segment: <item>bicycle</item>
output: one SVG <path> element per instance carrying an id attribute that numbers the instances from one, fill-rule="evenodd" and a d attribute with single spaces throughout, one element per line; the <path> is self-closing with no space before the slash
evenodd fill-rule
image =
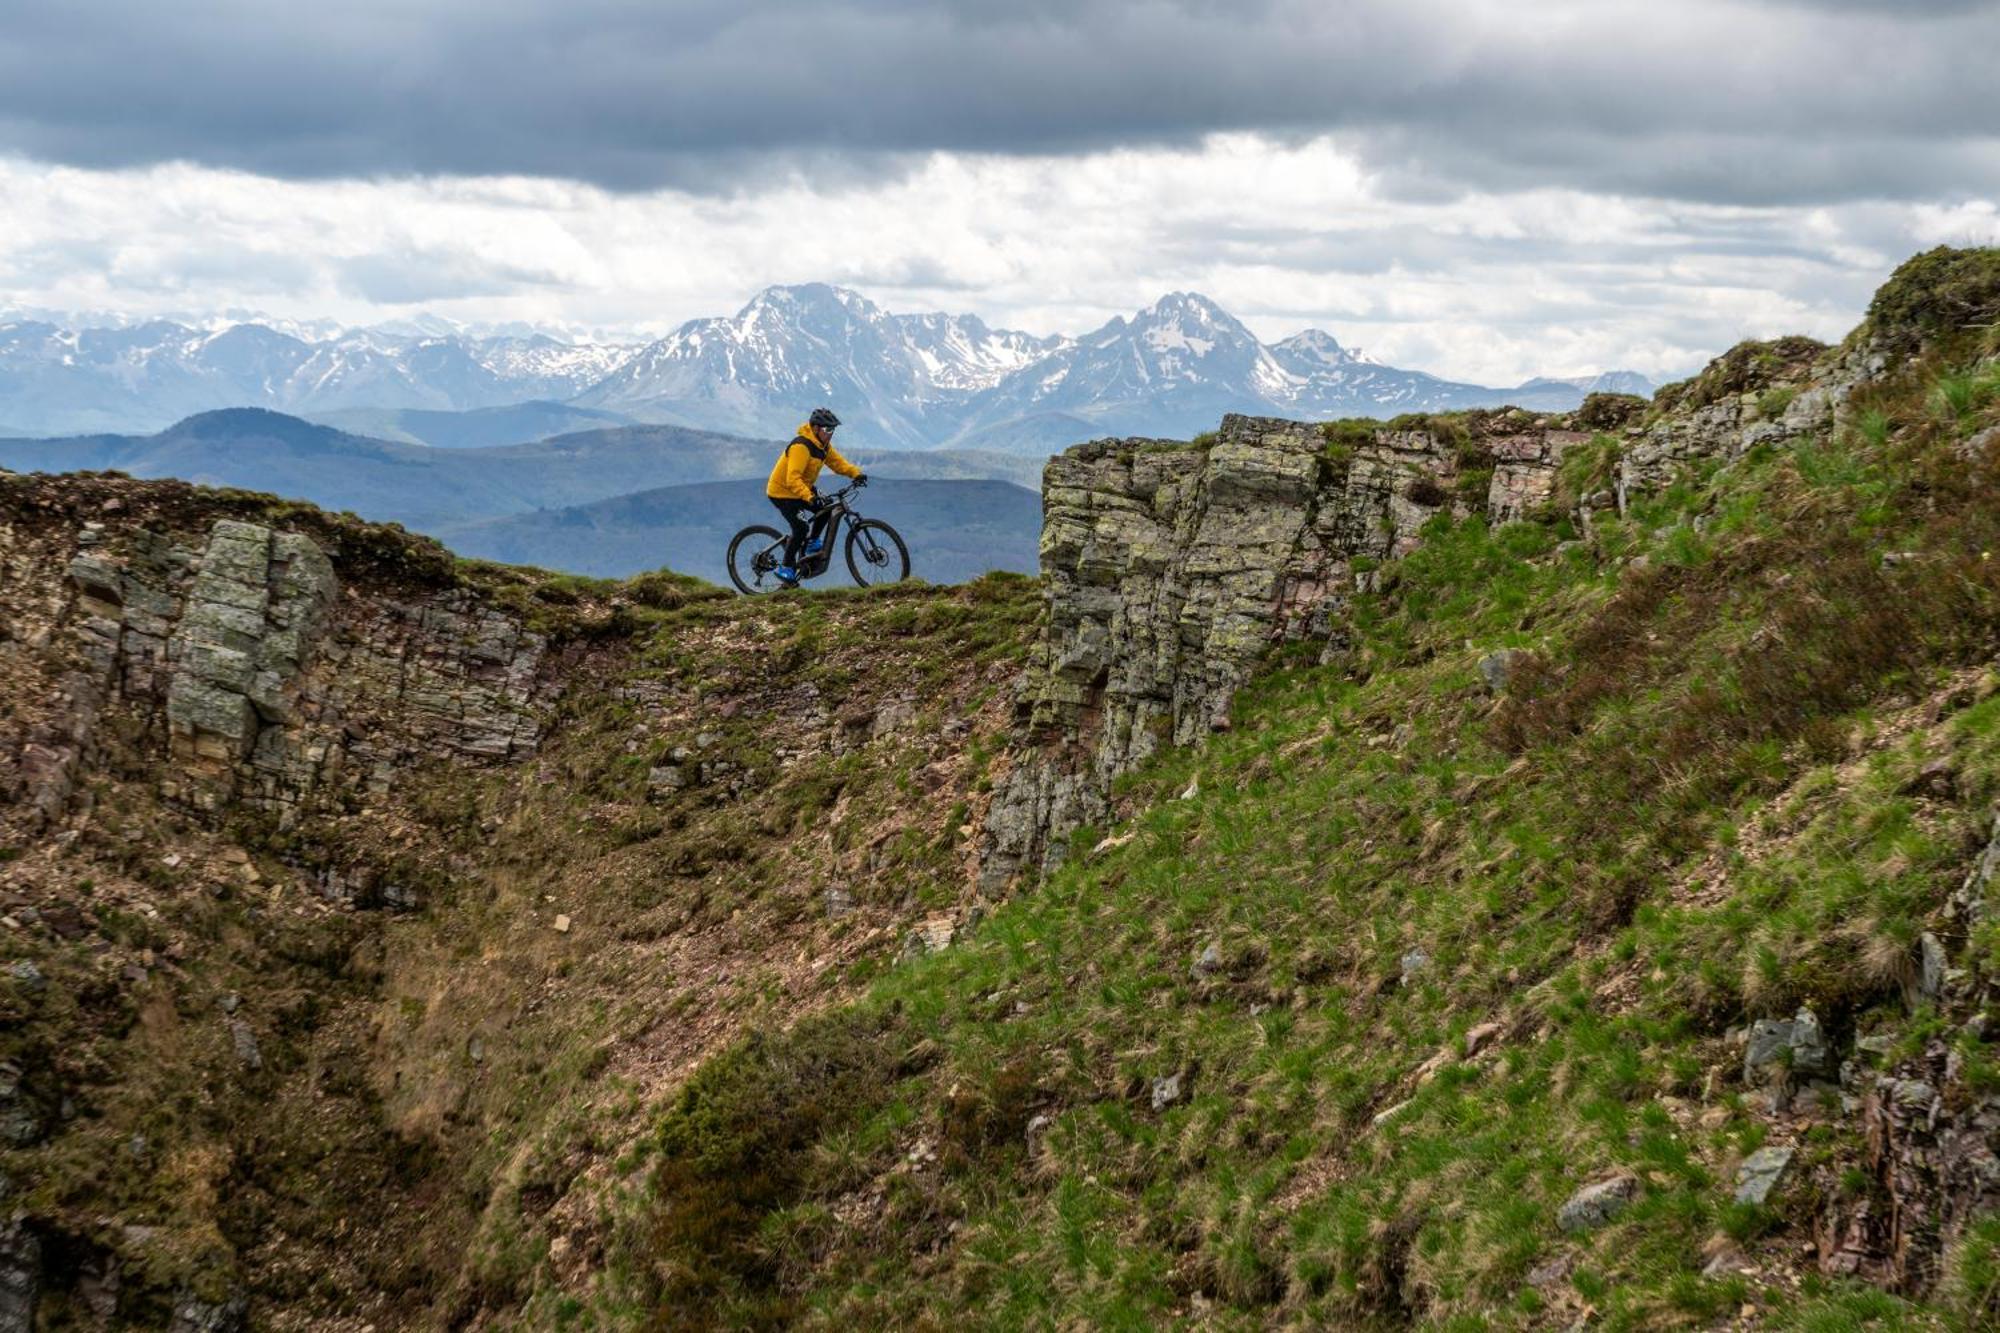
<path id="1" fill-rule="evenodd" d="M 819 552 L 801 558 L 797 572 L 800 582 L 827 572 L 844 523 L 847 527 L 844 553 L 848 569 L 857 586 L 868 587 L 897 582 L 909 576 L 910 560 L 906 544 L 894 528 L 881 520 L 864 518 L 855 510 L 849 497 L 860 487 L 853 484 L 822 498 L 817 524 L 823 533 Z M 745 595 L 755 595 L 786 586 L 776 578 L 787 536 L 771 526 L 759 524 L 743 528 L 730 541 L 726 561 L 732 582 Z"/>

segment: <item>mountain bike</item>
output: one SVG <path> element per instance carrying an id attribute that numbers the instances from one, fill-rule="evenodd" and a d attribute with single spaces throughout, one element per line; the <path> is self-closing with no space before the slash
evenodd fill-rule
<path id="1" fill-rule="evenodd" d="M 906 544 L 891 526 L 880 520 L 863 518 L 854 508 L 850 498 L 858 486 L 852 484 L 823 498 L 815 525 L 822 535 L 819 552 L 801 558 L 797 573 L 801 582 L 827 572 L 844 525 L 846 529 L 844 551 L 846 564 L 856 584 L 865 587 L 897 582 L 909 576 L 910 560 Z M 783 559 L 786 535 L 767 525 L 751 525 L 736 533 L 728 547 L 727 564 L 732 583 L 745 595 L 755 595 L 784 587 L 775 574 Z"/>

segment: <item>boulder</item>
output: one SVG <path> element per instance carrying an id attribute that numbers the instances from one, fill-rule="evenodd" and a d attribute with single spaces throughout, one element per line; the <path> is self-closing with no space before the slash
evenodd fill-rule
<path id="1" fill-rule="evenodd" d="M 903 951 L 905 958 L 917 958 L 943 951 L 953 943 L 957 936 L 956 924 L 951 916 L 942 914 L 925 918 L 914 928 L 906 939 Z"/>
<path id="2" fill-rule="evenodd" d="M 234 1295 L 220 1302 L 210 1302 L 187 1294 L 175 1302 L 167 1333 L 239 1333 L 245 1326 L 247 1299 L 241 1295 Z"/>
<path id="3" fill-rule="evenodd" d="M 1523 649 L 1504 649 L 1482 657 L 1477 666 L 1478 673 L 1487 690 L 1496 695 L 1504 692 L 1513 673 L 1520 663 L 1531 655 Z"/>
<path id="4" fill-rule="evenodd" d="M 1584 1232 L 1605 1225 L 1625 1209 L 1637 1195 L 1638 1179 L 1630 1174 L 1622 1174 L 1578 1189 L 1559 1209 L 1557 1219 L 1559 1228 L 1566 1233 Z"/>
<path id="5" fill-rule="evenodd" d="M 261 1069 L 263 1064 L 261 1052 L 253 1030 L 243 1019 L 231 1016 L 229 1026 L 234 1051 L 239 1062 L 244 1068 L 254 1071 Z"/>
<path id="6" fill-rule="evenodd" d="M 1753 1023 L 1745 1053 L 1743 1076 L 1747 1083 L 1756 1083 L 1779 1071 L 1788 1070 L 1794 1080 L 1834 1073 L 1832 1053 L 1819 1022 L 1810 1008 L 1801 1007 L 1791 1020 L 1765 1019 Z"/>
<path id="7" fill-rule="evenodd" d="M 34 1333 L 42 1271 L 42 1249 L 39 1239 L 19 1217 L 0 1220 L 0 1333 Z"/>
<path id="8" fill-rule="evenodd" d="M 1925 931 L 1919 937 L 1917 949 L 1917 968 L 1913 983 L 1912 1004 L 1920 1002 L 1935 1004 L 1942 996 L 1946 982 L 1948 961 L 1943 944 L 1933 932 Z"/>
<path id="9" fill-rule="evenodd" d="M 1788 1146 L 1766 1146 L 1754 1151 L 1739 1167 L 1736 1174 L 1735 1201 L 1740 1204 L 1762 1205 L 1782 1179 L 1795 1157 L 1795 1149 Z"/>

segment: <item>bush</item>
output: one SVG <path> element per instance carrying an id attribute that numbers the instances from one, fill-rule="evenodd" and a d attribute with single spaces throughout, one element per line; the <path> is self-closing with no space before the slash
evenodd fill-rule
<path id="1" fill-rule="evenodd" d="M 1592 432 L 1607 432 L 1620 429 L 1643 416 L 1648 406 L 1647 400 L 1636 395 L 1619 393 L 1595 393 L 1588 395 L 1575 414 L 1575 422 L 1580 429 Z"/>
<path id="2" fill-rule="evenodd" d="M 1875 294 L 1862 329 L 1896 349 L 1910 352 L 1934 339 L 2000 321 L 2000 246 L 1959 249 L 1941 246 L 1907 260 Z"/>
<path id="3" fill-rule="evenodd" d="M 789 1032 L 769 1038 L 760 1033 L 704 1064 L 684 1088 L 658 1134 L 661 1159 L 650 1184 L 655 1208 L 650 1234 L 664 1305 L 669 1308 L 770 1288 L 775 1275 L 770 1256 L 755 1243 L 764 1218 L 812 1192 L 815 1145 L 824 1126 L 852 1121 L 880 1102 L 904 1071 L 897 1022 L 886 1017 L 846 1009 L 808 1019 Z"/>

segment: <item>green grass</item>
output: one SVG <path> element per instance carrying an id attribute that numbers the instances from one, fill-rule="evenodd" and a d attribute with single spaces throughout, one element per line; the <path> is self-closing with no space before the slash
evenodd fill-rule
<path id="1" fill-rule="evenodd" d="M 661 1127 L 644 1231 L 633 1233 L 620 1300 L 665 1300 L 733 1326 L 809 1318 L 840 1325 L 1104 1326 L 1535 1326 L 1553 1302 L 1594 1305 L 1604 1327 L 1646 1328 L 1723 1319 L 1751 1299 L 1799 1329 L 1881 1326 L 1915 1316 L 1897 1300 L 1856 1286 L 1813 1287 L 1802 1298 L 1698 1277 L 1709 1236 L 1793 1244 L 1809 1220 L 1801 1192 L 1754 1211 L 1731 1205 L 1725 1166 L 1765 1133 L 1736 1088 L 1728 1028 L 1809 1001 L 1837 1031 L 1903 1027 L 1903 962 L 1961 873 L 1985 801 L 2000 791 L 2000 703 L 1967 696 L 1924 736 L 1957 762 L 1961 800 L 1945 807 L 1904 794 L 1931 749 L 1869 743 L 1875 727 L 1990 651 L 2000 592 L 1987 552 L 2000 543 L 2000 481 L 1950 459 L 1948 431 L 1915 381 L 1880 391 L 1845 435 L 1759 453 L 1600 520 L 1591 545 L 1563 548 L 1563 525 L 1433 521 L 1421 550 L 1387 566 L 1352 609 L 1353 652 L 1334 667 L 1280 662 L 1238 697 L 1233 727 L 1198 751 L 1166 753 L 1119 788 L 1136 813 L 1125 845 L 1064 866 L 1044 888 L 1002 906 L 959 948 L 886 972 L 862 1002 L 711 1063 Z M 1554 1211 L 1575 1187 L 1617 1169 L 1640 1178 L 1637 1201 L 1608 1229 L 1576 1239 L 1557 1233 Z M 1531 651 L 1497 708 L 1478 683 L 1477 659 L 1502 646 Z M 1958 1307 L 1990 1299 L 1991 1238 L 1966 1249 Z M 1564 470 L 1567 490 L 1595 488 L 1616 454 L 1602 439 Z M 1861 1147 L 1837 1125 L 1811 1149 L 1835 1176 Z M 1560 1253 L 1576 1260 L 1568 1282 L 1537 1292 L 1526 1273 Z M 1460 1057 L 1469 1028 L 1502 1025 L 1480 1056 Z M 1151 1089 L 1177 1074 L 1183 1096 L 1155 1112 Z M 1190 965 L 1213 943 L 1224 965 L 1200 975 Z M 1429 960 L 1404 984 L 1399 960 L 1415 948 Z M 1199 799 L 1170 799 L 1199 775 Z"/>

